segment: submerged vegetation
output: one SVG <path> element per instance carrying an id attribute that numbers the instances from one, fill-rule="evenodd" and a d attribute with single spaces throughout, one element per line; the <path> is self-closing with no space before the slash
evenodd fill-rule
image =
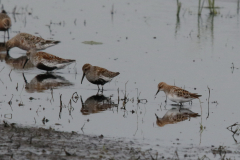
<path id="1" fill-rule="evenodd" d="M 201 1 L 202 0 L 199 0 L 198 11 L 198 15 L 201 15 L 203 7 L 205 0 L 203 0 L 202 4 Z"/>
<path id="2" fill-rule="evenodd" d="M 181 9 L 181 4 L 182 6 L 181 2 L 178 1 L 180 0 L 177 0 L 177 15 L 179 18 L 179 14 Z"/>
<path id="3" fill-rule="evenodd" d="M 208 0 L 209 8 L 208 6 L 210 13 L 210 15 L 216 15 L 217 13 L 217 11 L 215 9 L 215 0 Z"/>

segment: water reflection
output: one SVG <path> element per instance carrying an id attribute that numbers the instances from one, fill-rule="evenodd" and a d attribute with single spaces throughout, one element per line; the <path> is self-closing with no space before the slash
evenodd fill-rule
<path id="1" fill-rule="evenodd" d="M 201 17 L 202 16 L 198 16 L 198 24 L 197 22 L 198 30 L 198 34 L 197 36 L 200 40 L 201 36 L 203 36 L 202 34 L 208 33 L 208 29 L 209 31 L 210 29 L 210 33 L 212 45 L 215 43 L 213 43 L 214 41 L 214 18 L 215 16 L 211 14 L 209 14 L 206 22 L 207 25 L 205 25 Z M 208 35 L 210 34 L 206 34 Z"/>
<path id="2" fill-rule="evenodd" d="M 231 133 L 232 131 L 232 136 L 236 144 L 240 144 L 239 143 L 235 137 L 235 136 L 239 136 L 240 132 L 239 127 L 240 129 L 240 124 L 237 122 L 235 123 L 234 124 L 227 127 L 227 128 Z"/>
<path id="3" fill-rule="evenodd" d="M 237 14 L 239 14 L 239 4 L 240 0 L 238 0 L 237 3 Z"/>
<path id="4" fill-rule="evenodd" d="M 7 43 L 1 42 L 0 45 L 0 52 L 2 53 L 7 51 L 6 48 L 5 44 Z"/>
<path id="5" fill-rule="evenodd" d="M 82 105 L 81 111 L 83 115 L 87 115 L 95 113 L 100 113 L 98 112 L 104 111 L 110 108 L 117 106 L 118 105 L 113 103 L 115 102 L 112 102 L 110 97 L 106 97 L 103 95 L 94 95 L 90 97 L 85 101 L 85 102 L 84 104 L 81 97 Z"/>
<path id="6" fill-rule="evenodd" d="M 23 56 L 16 58 L 12 58 L 7 51 L 5 45 L 5 43 L 0 43 L 0 60 L 2 63 L 4 59 L 6 63 L 6 64 L 10 66 L 11 68 L 18 69 L 23 69 L 23 64 L 24 64 L 27 59 L 27 56 Z M 26 64 L 25 68 L 24 69 L 29 69 L 34 67 L 34 66 L 29 60 Z"/>
<path id="7" fill-rule="evenodd" d="M 8 54 L 5 55 L 5 60 L 6 64 L 7 64 L 13 68 L 16 69 L 21 69 L 22 71 L 23 67 L 23 66 L 27 59 L 27 56 L 22 56 L 17 58 L 13 58 Z M 27 61 L 26 65 L 25 65 L 24 69 L 27 69 L 34 68 L 34 65 L 30 62 L 32 61 Z"/>
<path id="8" fill-rule="evenodd" d="M 28 93 L 41 92 L 42 92 L 49 89 L 53 88 L 54 89 L 66 86 L 71 86 L 74 84 L 70 82 L 63 77 L 58 75 L 46 73 L 47 74 L 40 74 L 36 76 L 28 83 L 23 72 L 23 77 L 26 84 L 25 89 Z"/>
<path id="9" fill-rule="evenodd" d="M 7 53 L 6 50 L 5 43 L 0 43 L 0 60 L 2 63 L 4 59 L 5 61 L 6 53 Z M 4 54 L 4 52 L 5 52 L 5 53 Z"/>
<path id="10" fill-rule="evenodd" d="M 160 118 L 155 114 L 157 119 L 156 124 L 160 127 L 162 127 L 168 124 L 173 124 L 189 119 L 189 121 L 191 117 L 196 117 L 201 116 L 197 113 L 195 113 L 190 110 L 189 109 L 176 107 L 177 108 L 173 108 L 167 111 L 166 114 L 162 117 L 164 118 Z"/>
<path id="11" fill-rule="evenodd" d="M 177 33 L 180 28 L 180 17 L 178 16 L 176 16 L 177 20 L 176 18 L 175 32 L 175 38 L 177 35 Z"/>

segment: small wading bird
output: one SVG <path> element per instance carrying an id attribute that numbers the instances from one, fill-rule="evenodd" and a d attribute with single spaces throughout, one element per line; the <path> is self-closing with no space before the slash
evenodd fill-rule
<path id="1" fill-rule="evenodd" d="M 67 59 L 63 59 L 48 53 L 44 52 L 38 52 L 34 49 L 30 49 L 26 54 L 28 58 L 25 62 L 23 66 L 23 69 L 29 59 L 36 68 L 47 71 L 47 72 L 50 71 L 57 69 L 56 70 L 65 68 L 68 65 L 74 62 L 75 62 L 75 60 Z"/>
<path id="2" fill-rule="evenodd" d="M 99 87 L 99 85 L 102 85 L 102 93 L 103 91 L 103 85 L 108 82 L 109 82 L 115 77 L 121 73 L 117 72 L 112 72 L 104 68 L 103 68 L 96 66 L 91 66 L 93 65 L 86 63 L 88 64 L 83 65 L 82 69 L 83 73 L 82 79 L 81 81 L 81 85 L 85 76 L 86 76 L 87 80 L 93 84 L 96 84 L 98 87 L 98 91 L 100 90 Z"/>
<path id="3" fill-rule="evenodd" d="M 5 33 L 7 30 L 8 36 L 9 39 L 9 30 L 11 26 L 11 20 L 9 16 L 7 14 L 5 10 L 1 10 L 3 11 L 0 13 L 0 31 L 4 31 L 4 39 L 5 37 Z"/>
<path id="4" fill-rule="evenodd" d="M 19 48 L 27 51 L 33 48 L 37 50 L 42 50 L 57 44 L 61 42 L 60 41 L 48 40 L 42 39 L 44 38 L 39 37 L 26 33 L 19 33 L 14 37 L 7 41 L 6 45 L 6 49 L 9 50 L 14 47 L 18 47 Z"/>
<path id="5" fill-rule="evenodd" d="M 174 86 L 169 85 L 164 82 L 162 82 L 158 84 L 158 90 L 155 96 L 155 99 L 159 91 L 164 91 L 166 95 L 168 98 L 169 99 L 174 102 L 179 103 L 180 103 L 181 106 L 182 104 L 182 103 L 191 101 L 191 100 L 201 97 L 201 95 L 199 95 L 196 93 L 191 93 L 181 88 Z"/>

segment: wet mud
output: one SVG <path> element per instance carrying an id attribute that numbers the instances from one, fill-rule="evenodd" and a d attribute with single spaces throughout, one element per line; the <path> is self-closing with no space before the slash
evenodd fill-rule
<path id="1" fill-rule="evenodd" d="M 73 131 L 71 132 L 67 132 L 57 131 L 50 127 L 50 129 L 33 127 L 24 127 L 15 123 L 10 123 L 6 121 L 2 121 L 0 125 L 0 159 L 3 160 L 15 159 L 22 160 L 28 159 L 37 160 L 44 160 L 67 159 L 75 160 L 82 159 L 112 159 L 110 160 L 118 159 L 141 160 L 147 159 L 151 160 L 164 159 L 210 159 L 215 158 L 224 160 L 231 159 L 236 159 L 240 157 L 240 149 L 234 151 L 231 147 L 221 146 L 217 147 L 213 146 L 205 147 L 195 146 L 183 147 L 178 143 L 173 143 L 171 147 L 167 147 L 158 145 L 153 148 L 148 144 L 144 144 L 135 139 L 115 138 L 106 137 L 103 135 L 90 135 L 80 134 Z"/>

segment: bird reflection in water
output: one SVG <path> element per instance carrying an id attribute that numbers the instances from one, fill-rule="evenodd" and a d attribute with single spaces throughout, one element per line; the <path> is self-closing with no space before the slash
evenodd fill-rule
<path id="1" fill-rule="evenodd" d="M 193 118 L 200 116 L 198 113 L 195 113 L 188 109 L 184 108 L 179 109 L 178 106 L 177 108 L 173 108 L 167 111 L 165 115 L 161 118 L 160 118 L 155 114 L 157 119 L 156 124 L 160 127 L 162 127 L 168 124 L 173 124 L 189 119 L 189 121 L 191 117 L 195 117 Z"/>
<path id="2" fill-rule="evenodd" d="M 8 54 L 6 54 L 5 59 L 6 64 L 7 64 L 13 68 L 16 69 L 18 69 L 22 70 L 23 68 L 23 66 L 27 59 L 27 56 L 22 56 L 17 58 L 13 58 Z M 29 69 L 34 68 L 34 65 L 30 62 L 32 61 L 28 61 L 26 64 L 24 69 L 26 70 Z"/>
<path id="3" fill-rule="evenodd" d="M 87 115 L 95 113 L 100 113 L 98 112 L 104 111 L 113 107 L 117 107 L 118 105 L 113 102 L 110 97 L 105 97 L 104 95 L 100 95 L 96 94 L 98 95 L 94 95 L 88 98 L 85 102 L 84 104 L 81 96 L 81 98 L 82 106 L 81 111 L 83 115 Z"/>
<path id="4" fill-rule="evenodd" d="M 47 74 L 40 74 L 36 76 L 28 83 L 23 72 L 23 77 L 26 84 L 25 89 L 28 93 L 41 92 L 42 92 L 49 89 L 54 88 L 52 89 L 67 86 L 71 86 L 74 84 L 70 82 L 63 77 L 58 75 L 46 73 Z"/>
<path id="5" fill-rule="evenodd" d="M 23 67 L 23 66 L 27 58 L 27 56 L 22 56 L 17 58 L 13 58 L 9 55 L 9 51 L 8 53 L 5 46 L 5 43 L 0 43 L 0 59 L 2 63 L 4 59 L 6 63 L 6 64 L 10 66 L 12 68 L 17 69 L 21 69 L 22 71 Z M 30 61 L 28 62 L 27 63 L 24 69 L 29 69 L 34 67 L 34 66 Z"/>
<path id="6" fill-rule="evenodd" d="M 4 59 L 5 61 L 5 59 L 7 52 L 5 45 L 6 44 L 1 42 L 0 45 L 0 60 L 2 63 Z"/>

